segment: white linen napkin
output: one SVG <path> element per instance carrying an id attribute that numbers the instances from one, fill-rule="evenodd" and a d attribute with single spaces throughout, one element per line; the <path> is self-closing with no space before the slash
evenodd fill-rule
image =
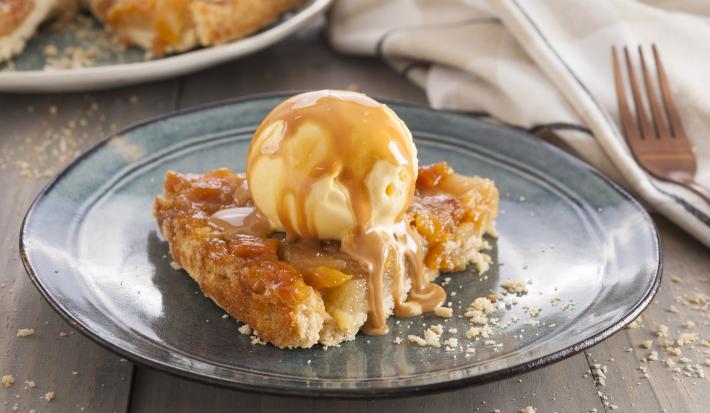
<path id="1" fill-rule="evenodd" d="M 471 112 L 526 129 L 532 133 L 553 132 L 567 148 L 640 197 L 651 208 L 663 214 L 710 248 L 710 206 L 700 197 L 684 188 L 652 178 L 637 165 L 627 147 L 619 126 L 611 60 L 611 46 L 629 45 L 636 59 L 636 45 L 646 46 L 646 61 L 652 61 L 651 43 L 657 44 L 686 130 L 692 142 L 698 162 L 697 182 L 710 186 L 710 2 L 701 0 L 495 0 L 340 0 L 335 3 L 329 19 L 329 38 L 334 48 L 345 53 L 380 56 L 403 75 L 425 89 L 430 103 L 435 108 Z"/>

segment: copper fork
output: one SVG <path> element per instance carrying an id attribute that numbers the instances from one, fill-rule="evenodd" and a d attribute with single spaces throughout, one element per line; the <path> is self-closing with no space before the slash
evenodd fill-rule
<path id="1" fill-rule="evenodd" d="M 620 120 L 628 145 L 636 160 L 648 173 L 661 180 L 677 183 L 696 193 L 710 204 L 710 189 L 696 182 L 697 162 L 679 116 L 656 45 L 652 44 L 652 48 L 659 87 L 665 113 L 662 112 L 644 57 L 642 47 L 638 46 L 638 51 L 645 88 L 645 92 L 651 112 L 651 122 L 649 122 L 636 79 L 628 48 L 623 48 L 636 115 L 634 118 L 627 102 L 621 68 L 617 56 L 616 47 L 612 46 L 612 57 Z"/>

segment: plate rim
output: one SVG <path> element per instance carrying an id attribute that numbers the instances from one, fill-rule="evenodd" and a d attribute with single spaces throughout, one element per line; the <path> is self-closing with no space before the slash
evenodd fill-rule
<path id="1" fill-rule="evenodd" d="M 266 48 L 282 40 L 302 27 L 313 19 L 324 13 L 334 0 L 310 0 L 291 17 L 264 30 L 227 43 L 195 49 L 153 60 L 51 71 L 39 70 L 15 71 L 0 71 L 0 92 L 11 93 L 77 92 L 84 91 L 105 90 L 152 81 L 169 79 L 208 68 L 224 62 L 240 58 Z"/>
<path id="2" fill-rule="evenodd" d="M 143 355 L 133 353 L 96 334 L 57 303 L 42 284 L 30 261 L 28 252 L 24 242 L 27 224 L 39 203 L 64 175 L 87 157 L 107 144 L 115 137 L 156 122 L 200 111 L 258 100 L 273 98 L 285 98 L 304 90 L 290 90 L 247 95 L 219 100 L 189 107 L 146 118 L 108 135 L 89 147 L 67 165 L 42 188 L 32 202 L 22 220 L 19 237 L 19 251 L 23 266 L 32 283 L 52 309 L 64 320 L 95 343 L 138 364 L 196 382 L 213 384 L 221 387 L 269 395 L 309 398 L 361 399 L 366 398 L 395 398 L 455 390 L 477 384 L 484 384 L 537 369 L 563 360 L 603 341 L 638 317 L 654 298 L 662 282 L 663 259 L 660 238 L 656 227 L 647 210 L 633 196 L 594 167 L 547 142 L 543 141 L 524 131 L 514 127 L 486 122 L 461 112 L 434 109 L 430 106 L 397 99 L 373 97 L 386 104 L 393 104 L 460 116 L 472 121 L 499 128 L 512 130 L 525 139 L 565 158 L 587 172 L 597 176 L 637 209 L 652 234 L 653 248 L 657 263 L 652 281 L 644 295 L 634 306 L 615 322 L 596 334 L 558 351 L 520 364 L 480 375 L 421 385 L 408 385 L 403 387 L 330 389 L 326 388 L 297 389 L 284 387 L 268 387 L 232 381 L 192 372 Z"/>

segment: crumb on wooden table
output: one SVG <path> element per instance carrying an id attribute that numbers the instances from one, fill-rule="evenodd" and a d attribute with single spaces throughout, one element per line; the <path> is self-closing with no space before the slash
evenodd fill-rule
<path id="1" fill-rule="evenodd" d="M 14 384 L 15 380 L 14 376 L 12 375 L 3 375 L 1 379 L 1 381 L 5 388 L 9 388 L 10 387 Z"/>
<path id="2" fill-rule="evenodd" d="M 28 337 L 33 335 L 34 333 L 34 329 L 28 328 L 20 328 L 22 329 L 18 329 L 16 336 L 19 337 Z"/>

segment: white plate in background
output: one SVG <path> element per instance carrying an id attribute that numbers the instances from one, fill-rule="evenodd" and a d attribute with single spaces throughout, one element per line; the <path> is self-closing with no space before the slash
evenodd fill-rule
<path id="1" fill-rule="evenodd" d="M 21 55 L 15 58 L 16 70 L 0 70 L 0 92 L 70 92 L 106 89 L 173 77 L 193 72 L 250 54 L 267 47 L 283 39 L 314 19 L 324 12 L 333 0 L 309 0 L 298 11 L 285 14 L 278 22 L 266 29 L 255 34 L 226 44 L 194 50 L 153 60 L 142 60 L 142 53 L 135 48 L 130 48 L 123 52 L 123 61 L 133 61 L 129 63 L 117 63 L 105 62 L 101 65 L 72 69 L 44 70 L 44 48 L 47 44 L 62 43 L 64 47 L 68 46 L 66 33 L 60 31 L 41 35 L 31 41 Z"/>

